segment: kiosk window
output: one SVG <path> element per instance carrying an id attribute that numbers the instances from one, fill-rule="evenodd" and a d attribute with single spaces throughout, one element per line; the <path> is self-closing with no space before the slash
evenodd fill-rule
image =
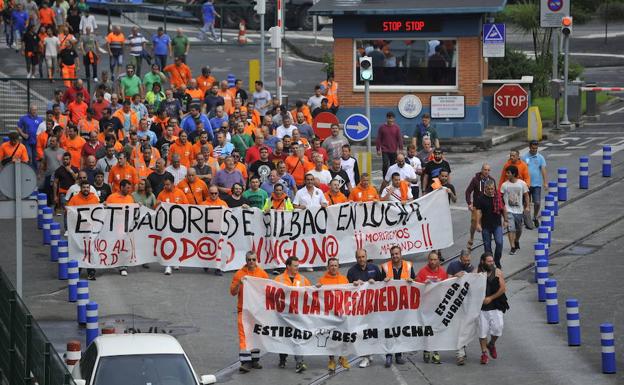
<path id="1" fill-rule="evenodd" d="M 355 40 L 355 82 L 356 86 L 364 85 L 359 76 L 359 56 L 371 56 L 373 63 L 373 80 L 370 87 L 380 86 L 387 88 L 406 86 L 433 87 L 457 87 L 457 41 L 449 39 L 445 40 L 421 39 L 407 40 L 392 39 L 394 40 Z"/>

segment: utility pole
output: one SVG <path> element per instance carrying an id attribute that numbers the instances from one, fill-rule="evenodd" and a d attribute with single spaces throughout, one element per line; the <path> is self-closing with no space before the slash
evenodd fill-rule
<path id="1" fill-rule="evenodd" d="M 561 31 L 564 41 L 564 73 L 563 77 L 564 85 L 564 100 L 563 117 L 561 125 L 565 125 L 569 126 L 571 124 L 569 120 L 568 113 L 568 84 L 569 62 L 569 42 L 572 31 L 573 20 L 571 16 L 566 16 L 562 18 L 562 24 Z"/>
<path id="2" fill-rule="evenodd" d="M 260 32 L 261 36 L 260 47 L 260 79 L 264 84 L 265 64 L 265 22 L 266 4 L 266 0 L 257 0 L 254 9 L 260 17 Z"/>

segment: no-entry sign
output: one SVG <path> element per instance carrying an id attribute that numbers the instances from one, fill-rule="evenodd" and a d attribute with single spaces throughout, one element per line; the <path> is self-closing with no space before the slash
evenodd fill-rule
<path id="1" fill-rule="evenodd" d="M 528 108 L 528 93 L 523 87 L 518 84 L 505 84 L 498 89 L 494 94 L 494 109 L 504 118 L 516 118 L 523 114 Z"/>
<path id="2" fill-rule="evenodd" d="M 323 140 L 331 135 L 331 124 L 339 124 L 338 118 L 333 114 L 329 112 L 321 112 L 313 119 L 313 123 L 312 127 L 316 135 Z"/>

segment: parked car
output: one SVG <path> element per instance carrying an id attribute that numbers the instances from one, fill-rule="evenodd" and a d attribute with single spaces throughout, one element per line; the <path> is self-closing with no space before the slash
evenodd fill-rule
<path id="1" fill-rule="evenodd" d="M 90 344 L 73 370 L 72 374 L 76 385 L 143 385 L 147 384 L 156 385 L 204 385 L 216 382 L 214 375 L 202 375 L 199 381 L 188 358 L 180 344 L 174 337 L 164 334 L 116 334 L 99 336 Z"/>

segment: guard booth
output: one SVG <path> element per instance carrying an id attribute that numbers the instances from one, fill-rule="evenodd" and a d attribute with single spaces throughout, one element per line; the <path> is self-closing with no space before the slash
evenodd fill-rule
<path id="1" fill-rule="evenodd" d="M 339 86 L 340 107 L 338 115 L 342 122 L 350 113 L 364 113 L 364 84 L 359 78 L 359 56 L 371 56 L 373 63 L 373 79 L 370 83 L 371 118 L 374 136 L 377 127 L 385 121 L 385 113 L 393 110 L 404 135 L 412 135 L 415 127 L 424 113 L 430 113 L 441 137 L 470 137 L 481 136 L 487 120 L 483 95 L 482 82 L 488 78 L 487 62 L 482 56 L 482 26 L 487 15 L 502 11 L 507 0 L 392 0 L 378 1 L 356 0 L 321 0 L 309 10 L 312 15 L 333 17 L 334 57 L 334 74 Z"/>

